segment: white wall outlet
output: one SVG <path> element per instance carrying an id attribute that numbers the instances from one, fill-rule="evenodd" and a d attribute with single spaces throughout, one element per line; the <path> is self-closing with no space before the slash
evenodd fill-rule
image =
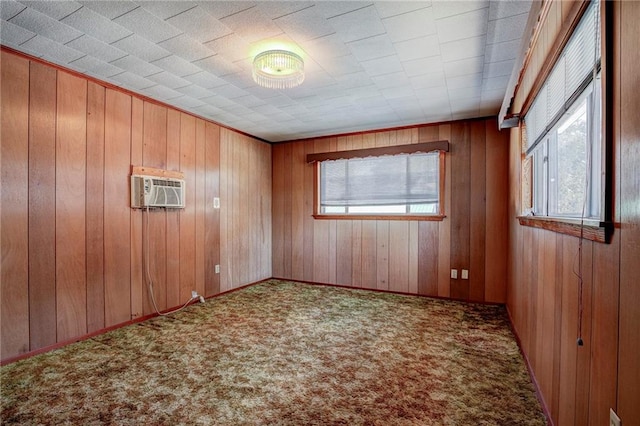
<path id="1" fill-rule="evenodd" d="M 191 294 L 191 298 L 194 299 L 198 298 L 199 296 L 197 292 L 198 291 L 192 290 Z"/>
<path id="2" fill-rule="evenodd" d="M 457 269 L 451 269 L 451 278 L 453 279 L 457 279 L 458 277 L 458 273 Z"/>
<path id="3" fill-rule="evenodd" d="M 610 409 L 610 426 L 622 426 L 622 424 L 621 420 L 617 415 L 615 411 L 611 408 Z"/>
<path id="4" fill-rule="evenodd" d="M 462 269 L 461 272 L 461 278 L 465 280 L 468 280 L 469 278 L 469 271 L 465 269 Z"/>
<path id="5" fill-rule="evenodd" d="M 213 204 L 214 209 L 219 209 L 220 207 L 220 198 L 218 197 L 214 197 Z"/>
<path id="6" fill-rule="evenodd" d="M 221 265 L 217 264 L 215 266 L 215 273 L 218 274 L 220 273 L 220 266 Z"/>

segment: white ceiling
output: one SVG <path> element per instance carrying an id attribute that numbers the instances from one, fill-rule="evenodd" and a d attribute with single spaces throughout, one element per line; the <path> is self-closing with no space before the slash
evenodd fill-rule
<path id="1" fill-rule="evenodd" d="M 1 0 L 1 44 L 141 94 L 271 142 L 326 135 L 484 116 L 498 114 L 519 49 L 531 6 L 531 0 L 470 1 L 136 1 L 25 1 Z M 298 88 L 283 90 L 265 89 L 254 84 L 251 75 L 252 58 L 264 48 L 287 46 L 305 59 L 306 81 Z"/>

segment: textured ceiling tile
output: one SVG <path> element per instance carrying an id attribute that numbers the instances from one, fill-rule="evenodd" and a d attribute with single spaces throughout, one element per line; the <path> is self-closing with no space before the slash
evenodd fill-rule
<path id="1" fill-rule="evenodd" d="M 520 39 L 522 35 L 523 30 L 526 26 L 528 18 L 528 14 L 521 14 L 493 21 L 489 21 L 487 35 L 487 42 L 491 44 Z"/>
<path id="2" fill-rule="evenodd" d="M 233 31 L 221 22 L 210 15 L 200 6 L 197 7 L 188 10 L 167 20 L 166 22 L 186 33 L 196 40 L 203 43 L 210 41 L 225 35 L 229 34 Z"/>
<path id="3" fill-rule="evenodd" d="M 3 21 L 0 25 L 0 41 L 4 44 L 19 45 L 36 36 L 36 34 L 26 29 L 14 24 L 10 22 Z"/>
<path id="4" fill-rule="evenodd" d="M 490 7 L 489 20 L 494 20 L 508 17 L 521 14 L 528 14 L 531 8 L 531 2 L 527 1 L 515 0 L 503 0 L 499 1 L 491 1 Z"/>
<path id="5" fill-rule="evenodd" d="M 348 42 L 362 39 L 385 33 L 385 28 L 380 19 L 374 6 L 368 6 L 357 10 L 330 18 L 328 21 L 340 36 L 344 42 Z M 367 25 L 361 25 L 361 22 L 367 22 Z"/>
<path id="6" fill-rule="evenodd" d="M 146 77 L 147 79 L 172 89 L 176 89 L 182 87 L 192 85 L 192 83 L 166 71 L 161 72 L 156 74 L 150 75 Z"/>
<path id="7" fill-rule="evenodd" d="M 239 67 L 231 62 L 223 58 L 219 54 L 211 57 L 205 58 L 201 60 L 195 61 L 192 63 L 203 70 L 207 71 L 218 77 L 224 76 L 226 75 L 235 73 L 240 71 Z"/>
<path id="8" fill-rule="evenodd" d="M 441 70 L 439 71 L 431 72 L 411 77 L 410 78 L 410 82 L 412 87 L 416 90 L 420 90 L 430 88 L 439 87 L 446 91 L 446 79 L 443 71 Z"/>
<path id="9" fill-rule="evenodd" d="M 159 18 L 165 20 L 170 18 L 195 7 L 198 5 L 196 2 L 190 1 L 139 1 L 140 6 Z"/>
<path id="10" fill-rule="evenodd" d="M 212 96 L 214 95 L 214 93 L 195 84 L 191 84 L 186 86 L 178 87 L 175 90 L 187 96 L 192 98 L 199 99 Z"/>
<path id="11" fill-rule="evenodd" d="M 110 79 L 112 76 L 120 74 L 124 71 L 122 69 L 109 63 L 101 62 L 92 67 L 87 69 L 87 74 L 97 78 L 104 79 Z"/>
<path id="12" fill-rule="evenodd" d="M 314 1 L 272 1 L 271 3 L 259 2 L 258 6 L 267 17 L 275 20 L 286 16 L 291 15 L 314 6 Z"/>
<path id="13" fill-rule="evenodd" d="M 188 110 L 204 105 L 204 104 L 201 100 L 191 97 L 187 96 L 183 96 L 172 101 L 177 107 L 182 108 Z"/>
<path id="14" fill-rule="evenodd" d="M 400 15 L 395 16 L 382 20 L 387 33 L 390 38 L 394 43 L 419 37 L 435 34 L 436 30 L 435 22 L 433 16 L 433 12 L 431 7 L 422 9 Z"/>
<path id="15" fill-rule="evenodd" d="M 272 19 L 264 15 L 261 4 L 259 5 L 220 19 L 221 22 L 249 43 L 270 38 L 281 34 L 282 30 L 274 23 Z"/>
<path id="16" fill-rule="evenodd" d="M 357 59 L 352 55 L 349 55 L 342 57 L 335 61 L 329 61 L 323 65 L 326 72 L 332 76 L 338 76 L 352 73 L 356 72 L 363 71 L 363 67 L 362 67 Z"/>
<path id="17" fill-rule="evenodd" d="M 462 14 L 480 9 L 487 8 L 489 7 L 490 2 L 485 0 L 475 0 L 471 1 L 437 1 L 433 2 L 434 15 L 436 19 L 440 19 Z"/>
<path id="18" fill-rule="evenodd" d="M 485 52 L 486 36 L 482 35 L 483 36 L 474 37 L 443 43 L 441 45 L 442 58 L 444 62 L 450 62 L 473 57 L 482 56 Z"/>
<path id="19" fill-rule="evenodd" d="M 146 39 L 155 43 L 175 37 L 183 32 L 142 8 L 137 8 L 113 20 L 113 21 Z"/>
<path id="20" fill-rule="evenodd" d="M 246 93 L 245 91 L 231 84 L 227 84 L 219 87 L 217 87 L 213 90 L 216 94 L 216 95 L 225 97 L 229 99 L 234 99 L 245 95 Z"/>
<path id="21" fill-rule="evenodd" d="M 456 15 L 446 18 L 436 20 L 437 29 L 440 40 L 443 43 L 451 41 L 474 37 L 486 34 L 487 30 L 488 8 L 478 10 Z"/>
<path id="22" fill-rule="evenodd" d="M 164 41 L 157 45 L 179 57 L 191 62 L 197 60 L 213 55 L 213 52 L 198 41 L 186 34 L 182 34 L 178 36 Z"/>
<path id="23" fill-rule="evenodd" d="M 487 78 L 505 76 L 510 76 L 512 71 L 515 60 L 508 60 L 504 61 L 496 62 L 484 64 L 484 77 Z"/>
<path id="24" fill-rule="evenodd" d="M 321 1 L 316 3 L 319 13 L 327 19 L 346 14 L 372 5 L 374 3 L 370 1 Z"/>
<path id="25" fill-rule="evenodd" d="M 133 34 L 112 44 L 114 46 L 146 61 L 154 61 L 167 56 L 171 56 L 169 52 L 155 44 L 135 34 Z"/>
<path id="26" fill-rule="evenodd" d="M 232 33 L 204 43 L 209 51 L 219 54 L 231 61 L 235 61 L 249 57 L 251 49 L 251 45 L 234 33 Z"/>
<path id="27" fill-rule="evenodd" d="M 167 71 L 180 77 L 197 73 L 202 69 L 192 63 L 173 55 L 157 60 L 151 63 Z"/>
<path id="28" fill-rule="evenodd" d="M 434 87 L 429 87 L 418 89 L 415 92 L 416 96 L 418 97 L 420 102 L 427 104 L 432 101 L 436 99 L 443 100 L 441 99 L 446 99 L 448 104 L 449 97 L 447 87 L 439 85 Z"/>
<path id="29" fill-rule="evenodd" d="M 82 72 L 86 72 L 91 70 L 97 68 L 103 64 L 104 62 L 94 57 L 87 55 L 84 56 L 69 63 L 68 66 L 77 71 Z"/>
<path id="30" fill-rule="evenodd" d="M 275 20 L 275 23 L 292 38 L 298 42 L 314 39 L 334 33 L 334 29 L 323 16 L 318 15 L 314 6 L 281 17 Z"/>
<path id="31" fill-rule="evenodd" d="M 143 89 L 141 89 L 141 93 L 153 98 L 161 100 L 168 100 L 174 98 L 178 98 L 184 95 L 176 91 L 159 85 L 154 86 Z"/>
<path id="32" fill-rule="evenodd" d="M 81 36 L 81 32 L 44 14 L 33 9 L 28 8 L 12 18 L 10 22 L 54 41 L 63 44 Z"/>
<path id="33" fill-rule="evenodd" d="M 399 15 L 428 7 L 432 5 L 432 1 L 419 1 L 383 1 L 375 2 L 375 6 L 381 18 L 387 18 L 393 16 Z"/>
<path id="34" fill-rule="evenodd" d="M 256 6 L 258 2 L 252 1 L 199 1 L 199 6 L 216 19 L 220 19 L 240 12 L 242 11 Z"/>
<path id="35" fill-rule="evenodd" d="M 111 64 L 130 72 L 138 75 L 144 77 L 162 72 L 162 69 L 157 66 L 142 60 L 136 57 L 137 56 L 128 55 L 124 57 L 111 62 Z"/>
<path id="36" fill-rule="evenodd" d="M 22 0 L 21 3 L 46 15 L 56 20 L 59 20 L 74 12 L 82 7 L 82 4 L 72 1 L 26 1 Z"/>
<path id="37" fill-rule="evenodd" d="M 392 55 L 396 53 L 394 46 L 386 35 L 387 34 L 379 34 L 381 35 L 374 36 L 359 40 L 347 43 L 346 44 L 357 59 L 361 61 L 364 61 Z"/>
<path id="38" fill-rule="evenodd" d="M 150 87 L 156 85 L 156 83 L 138 75 L 130 72 L 126 71 L 119 74 L 111 77 L 118 81 L 122 84 L 135 90 L 139 90 Z"/>
<path id="39" fill-rule="evenodd" d="M 109 19 L 110 20 L 122 15 L 140 6 L 132 1 L 106 0 L 103 1 L 89 0 L 87 1 L 78 1 L 86 8 L 88 8 Z"/>
<path id="40" fill-rule="evenodd" d="M 493 90 L 498 89 L 504 91 L 507 85 L 510 78 L 510 74 L 509 76 L 504 75 L 506 76 L 502 76 L 487 78 L 484 79 L 482 84 L 483 90 Z"/>
<path id="41" fill-rule="evenodd" d="M 484 68 L 483 56 L 473 58 L 469 58 L 461 60 L 444 63 L 445 74 L 448 79 L 454 77 L 471 74 L 482 73 Z"/>
<path id="42" fill-rule="evenodd" d="M 395 49 L 398 56 L 401 61 L 407 61 L 416 59 L 432 57 L 440 54 L 440 47 L 437 34 L 428 36 L 417 38 L 395 43 L 394 44 Z"/>
<path id="43" fill-rule="evenodd" d="M 403 70 L 399 72 L 386 74 L 372 77 L 371 79 L 374 83 L 379 89 L 384 89 L 386 88 L 404 86 L 410 84 L 410 81 Z"/>
<path id="44" fill-rule="evenodd" d="M 401 63 L 396 55 L 395 55 L 385 57 L 361 62 L 363 67 L 369 76 L 374 76 L 402 71 L 403 67 Z"/>
<path id="45" fill-rule="evenodd" d="M 492 44 L 486 46 L 485 62 L 497 62 L 516 58 L 519 52 L 520 39 L 509 41 Z"/>
<path id="46" fill-rule="evenodd" d="M 66 64 L 83 56 L 83 53 L 56 42 L 44 37 L 37 35 L 24 43 L 20 46 L 27 51 L 35 52 L 37 56 L 48 60 L 55 63 Z"/>
<path id="47" fill-rule="evenodd" d="M 61 22 L 71 26 L 100 40 L 109 44 L 124 38 L 132 34 L 129 30 L 113 22 L 104 16 L 86 7 L 83 7 L 65 18 Z"/>
<path id="48" fill-rule="evenodd" d="M 316 60 L 325 61 L 333 58 L 345 56 L 352 53 L 346 44 L 345 45 L 337 34 L 333 34 L 321 37 L 316 39 L 298 43 L 308 54 L 311 53 Z"/>
<path id="49" fill-rule="evenodd" d="M 413 77 L 421 75 L 426 74 L 443 71 L 443 65 L 440 57 L 429 57 L 431 58 L 426 58 L 408 61 L 402 63 L 404 69 L 406 73 L 409 77 Z"/>
<path id="50" fill-rule="evenodd" d="M 12 0 L 4 0 L 0 2 L 0 17 L 3 21 L 7 21 L 15 16 L 25 9 L 26 6 L 22 4 Z"/>
<path id="51" fill-rule="evenodd" d="M 447 77 L 446 84 L 449 89 L 456 89 L 476 87 L 481 87 L 483 80 L 483 75 L 481 72 L 479 73 L 462 75 L 457 77 Z"/>
<path id="52" fill-rule="evenodd" d="M 106 62 L 110 62 L 123 57 L 127 56 L 127 53 L 123 51 L 92 37 L 87 35 L 84 35 L 66 44 L 67 46 Z"/>
<path id="53" fill-rule="evenodd" d="M 224 80 L 215 76 L 208 72 L 202 71 L 192 75 L 184 76 L 185 80 L 189 81 L 202 87 L 206 89 L 212 89 L 227 84 Z"/>

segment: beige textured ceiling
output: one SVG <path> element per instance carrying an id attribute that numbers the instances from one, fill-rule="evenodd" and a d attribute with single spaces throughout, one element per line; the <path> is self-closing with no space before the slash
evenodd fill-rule
<path id="1" fill-rule="evenodd" d="M 337 1 L 25 1 L 1 0 L 1 44 L 141 94 L 272 142 L 335 134 L 498 114 L 519 50 L 532 2 L 523 0 L 483 1 L 389 1 L 383 2 Z M 262 48 L 287 46 L 305 58 L 306 79 L 300 88 L 274 91 L 257 86 L 251 79 L 251 60 Z"/>

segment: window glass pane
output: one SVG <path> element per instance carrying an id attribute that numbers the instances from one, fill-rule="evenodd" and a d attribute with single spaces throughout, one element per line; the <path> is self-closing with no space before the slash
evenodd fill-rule
<path id="1" fill-rule="evenodd" d="M 373 214 L 437 214 L 439 202 L 440 175 L 439 168 L 439 152 L 421 153 L 376 157 L 356 158 L 345 160 L 328 160 L 320 163 L 320 213 Z"/>
<path id="2" fill-rule="evenodd" d="M 551 198 L 554 202 L 550 203 L 550 215 L 567 216 L 581 216 L 585 199 L 587 151 L 587 102 L 584 98 L 576 108 L 561 120 L 557 129 L 555 150 L 552 154 L 556 164 L 550 176 L 551 189 L 555 192 Z"/>

